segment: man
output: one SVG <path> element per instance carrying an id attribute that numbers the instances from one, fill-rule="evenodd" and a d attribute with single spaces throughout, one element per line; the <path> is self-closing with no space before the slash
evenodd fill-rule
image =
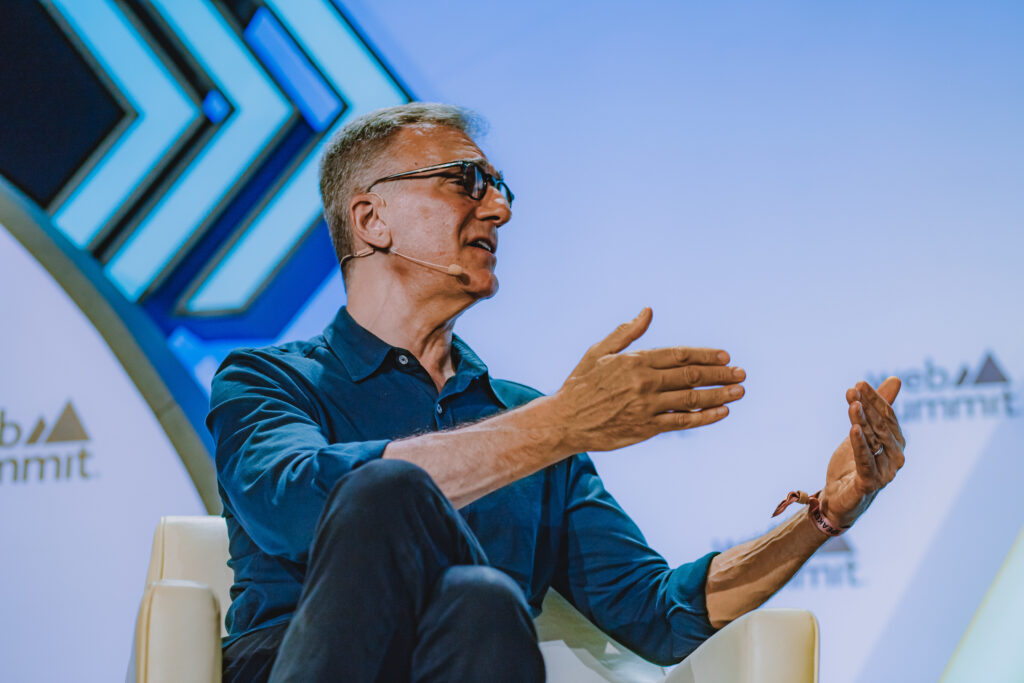
<path id="1" fill-rule="evenodd" d="M 670 569 L 605 490 L 585 451 L 617 449 L 669 430 L 695 428 L 721 420 L 743 392 L 744 372 L 722 350 L 682 347 L 626 352 L 652 321 L 649 308 L 588 350 L 559 391 L 550 396 L 489 376 L 485 365 L 453 332 L 454 320 L 472 304 L 495 295 L 498 229 L 510 220 L 513 195 L 473 140 L 478 120 L 465 110 L 444 105 L 410 104 L 371 113 L 350 123 L 329 145 L 321 165 L 321 190 L 327 219 L 346 283 L 347 303 L 321 337 L 276 347 L 235 351 L 214 379 L 210 417 L 235 576 L 224 655 L 226 680 L 338 680 L 537 681 L 544 675 L 531 618 L 549 587 L 557 590 L 604 630 L 653 662 L 677 663 L 716 630 L 767 600 L 830 535 L 850 526 L 903 463 L 904 440 L 890 406 L 900 382 L 890 377 L 876 391 L 863 381 L 847 392 L 851 430 L 829 462 L 824 489 L 818 497 L 791 496 L 811 505 L 759 539 Z"/>

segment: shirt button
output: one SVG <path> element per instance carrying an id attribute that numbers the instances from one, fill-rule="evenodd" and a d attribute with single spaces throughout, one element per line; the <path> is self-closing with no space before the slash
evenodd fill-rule
<path id="1" fill-rule="evenodd" d="M 402 354 L 398 355 L 397 359 L 400 364 L 404 366 L 408 364 L 409 363 L 409 359 L 406 355 Z"/>
<path id="2" fill-rule="evenodd" d="M 436 407 L 436 413 L 439 415 L 443 413 L 443 408 L 439 403 Z"/>

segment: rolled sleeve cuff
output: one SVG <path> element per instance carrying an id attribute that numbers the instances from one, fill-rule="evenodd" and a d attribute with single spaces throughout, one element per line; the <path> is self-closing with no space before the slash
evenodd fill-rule
<path id="1" fill-rule="evenodd" d="M 390 439 L 359 442 L 333 444 L 321 450 L 319 460 L 319 471 L 314 480 L 316 487 L 323 495 L 328 495 L 340 478 L 364 464 L 373 460 L 381 458 L 385 449 L 391 441 Z"/>
<path id="2" fill-rule="evenodd" d="M 712 559 L 720 553 L 712 552 L 695 561 L 679 566 L 673 571 L 667 587 L 669 603 L 668 619 L 673 636 L 673 657 L 680 660 L 686 657 L 717 630 L 710 623 L 706 605 L 706 582 Z"/>

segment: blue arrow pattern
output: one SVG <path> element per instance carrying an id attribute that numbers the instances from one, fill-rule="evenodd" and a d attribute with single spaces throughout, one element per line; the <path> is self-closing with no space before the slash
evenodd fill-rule
<path id="1" fill-rule="evenodd" d="M 304 257 L 298 246 L 322 215 L 317 188 L 317 160 L 327 140 L 351 118 L 379 107 L 406 102 L 411 99 L 337 7 L 327 0 L 270 0 L 257 7 L 243 32 L 237 29 L 223 8 L 208 0 L 148 0 L 143 9 L 153 13 L 215 89 L 195 96 L 176 69 L 169 68 L 158 44 L 113 0 L 41 0 L 65 20 L 65 30 L 106 74 L 137 114 L 135 120 L 116 132 L 107 152 L 84 179 L 66 192 L 68 198 L 53 215 L 56 223 L 78 246 L 88 249 L 147 186 L 151 195 L 139 205 L 106 254 L 105 273 L 127 298 L 143 302 L 173 271 L 192 281 L 175 315 L 200 315 L 204 321 L 245 311 L 291 259 Z M 280 175 L 269 184 L 263 172 L 255 197 L 249 185 L 253 172 L 300 119 L 313 137 L 288 164 L 280 164 Z M 220 247 L 199 252 L 203 262 L 187 255 L 230 202 L 245 193 L 253 207 L 228 230 L 216 229 Z M 181 147 L 202 122 L 215 128 L 181 158 Z M 154 177 L 176 154 L 180 155 L 158 183 Z"/>
<path id="2" fill-rule="evenodd" d="M 77 245 L 83 248 L 97 235 L 125 201 L 182 137 L 199 114 L 199 110 L 112 0 L 53 0 L 52 5 L 135 110 L 137 116 L 128 128 L 122 131 L 102 159 L 68 197 L 54 215 L 55 224 Z"/>
<path id="3" fill-rule="evenodd" d="M 292 34 L 300 38 L 321 71 L 350 105 L 321 143 L 309 153 L 295 172 L 186 304 L 190 313 L 239 310 L 247 303 L 318 217 L 321 209 L 317 186 L 317 160 L 327 139 L 349 119 L 377 108 L 407 102 L 408 98 L 398 85 L 381 66 L 367 46 L 329 3 L 319 0 L 272 0 L 268 3 L 275 10 Z"/>
<path id="4" fill-rule="evenodd" d="M 137 228 L 106 268 L 110 278 L 129 298 L 138 299 L 185 244 L 215 212 L 216 206 L 239 180 L 287 120 L 292 109 L 224 19 L 206 0 L 153 0 L 153 4 L 216 83 L 235 109 L 209 143 L 201 149 L 190 166 Z"/>

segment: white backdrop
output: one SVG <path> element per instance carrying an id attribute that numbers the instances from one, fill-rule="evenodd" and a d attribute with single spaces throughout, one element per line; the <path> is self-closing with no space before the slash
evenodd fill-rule
<path id="1" fill-rule="evenodd" d="M 0 679 L 7 681 L 119 681 L 127 668 L 134 632 L 134 617 L 142 595 L 153 533 L 162 514 L 206 514 L 201 499 L 158 421 L 98 331 L 44 268 L 0 225 L 0 316 L 3 332 L 0 336 L 0 511 L 0 543 L 4 560 L 0 569 L 0 661 Z"/>
<path id="2" fill-rule="evenodd" d="M 770 513 L 788 490 L 820 488 L 829 455 L 847 430 L 844 390 L 858 379 L 900 374 L 907 384 L 897 404 L 909 441 L 906 467 L 851 532 L 822 550 L 769 605 L 812 608 L 822 625 L 823 681 L 936 681 L 951 660 L 1024 522 L 1021 510 L 1024 348 L 1021 319 L 1024 240 L 1024 40 L 1024 6 L 1006 1 L 827 4 L 807 2 L 480 3 L 351 0 L 340 4 L 418 98 L 467 104 L 491 119 L 492 132 L 482 143 L 517 195 L 513 221 L 500 231 L 499 295 L 466 313 L 457 328 L 496 375 L 554 391 L 588 346 L 650 304 L 655 322 L 638 347 L 678 344 L 725 347 L 748 372 L 747 395 L 723 423 L 595 457 L 609 488 L 668 560 L 681 563 L 770 529 Z M 0 410 L 27 431 L 43 416 L 48 429 L 70 400 L 88 436 L 96 478 L 0 486 L 0 514 L 10 521 L 0 532 L 5 554 L 0 678 L 15 680 L 107 680 L 122 673 L 156 515 L 203 510 L 169 444 L 96 334 L 54 283 L 0 230 Z M 282 336 L 282 340 L 318 334 L 345 298 L 337 276 L 331 276 Z M 1004 622 L 978 617 L 993 650 L 966 649 L 967 672 L 1020 650 Z M 215 354 L 189 364 L 204 385 L 219 361 Z M 1020 595 L 1020 580 L 993 596 L 1008 605 Z M 66 385 L 38 382 L 58 362 Z M 1024 677 L 1024 662 L 997 669 Z M 86 580 L 100 582 L 95 594 L 77 591 Z"/>

